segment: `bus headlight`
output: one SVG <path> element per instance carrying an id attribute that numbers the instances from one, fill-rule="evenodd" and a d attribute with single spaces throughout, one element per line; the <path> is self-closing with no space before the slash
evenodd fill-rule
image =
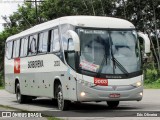
<path id="1" fill-rule="evenodd" d="M 138 87 L 142 86 L 142 82 L 140 81 L 137 82 L 133 84 L 132 85 L 136 87 Z"/>
<path id="2" fill-rule="evenodd" d="M 86 95 L 85 92 L 81 92 L 80 94 L 82 97 Z"/>
<path id="3" fill-rule="evenodd" d="M 143 96 L 143 93 L 141 92 L 138 94 L 141 96 Z"/>
<path id="4" fill-rule="evenodd" d="M 141 82 L 137 82 L 136 85 L 138 87 L 142 85 L 142 83 Z"/>

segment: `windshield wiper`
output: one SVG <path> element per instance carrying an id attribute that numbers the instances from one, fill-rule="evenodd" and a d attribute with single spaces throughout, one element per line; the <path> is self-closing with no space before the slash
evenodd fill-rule
<path id="1" fill-rule="evenodd" d="M 114 68 L 116 68 L 116 66 L 124 73 L 127 75 L 128 75 L 128 72 L 120 62 L 114 57 L 113 52 L 113 48 L 111 46 L 111 53 L 112 59 L 111 59 L 113 62 L 113 73 L 115 74 L 115 69 Z"/>
<path id="2" fill-rule="evenodd" d="M 115 63 L 116 63 L 118 68 L 124 73 L 125 73 L 127 76 L 128 72 L 120 62 L 112 55 L 112 59 L 114 63 L 113 63 L 115 67 Z"/>

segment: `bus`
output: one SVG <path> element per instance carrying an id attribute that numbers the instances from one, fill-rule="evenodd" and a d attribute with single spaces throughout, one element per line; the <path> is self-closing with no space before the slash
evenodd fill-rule
<path id="1" fill-rule="evenodd" d="M 68 110 L 70 102 L 95 102 L 106 101 L 106 103 L 109 107 L 114 108 L 118 106 L 120 101 L 141 101 L 143 94 L 143 83 L 142 60 L 142 50 L 140 49 L 139 38 L 143 40 L 144 49 L 143 51 L 145 54 L 150 52 L 150 42 L 147 35 L 141 32 L 137 32 L 133 24 L 128 21 L 122 19 L 109 17 L 87 16 L 66 16 L 37 25 L 31 28 L 9 37 L 6 41 L 5 54 L 5 89 L 11 93 L 16 94 L 17 103 L 24 103 L 29 101 L 38 97 L 46 97 L 55 99 L 58 104 L 58 110 Z"/>

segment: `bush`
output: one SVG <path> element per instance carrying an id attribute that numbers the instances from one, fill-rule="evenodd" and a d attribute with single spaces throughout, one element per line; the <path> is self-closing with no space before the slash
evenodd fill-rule
<path id="1" fill-rule="evenodd" d="M 158 84 L 160 83 L 160 77 L 159 79 L 154 82 Z"/>
<path id="2" fill-rule="evenodd" d="M 154 69 L 147 69 L 145 75 L 145 83 L 150 83 L 154 82 L 158 79 L 159 75 L 158 74 L 158 70 Z"/>

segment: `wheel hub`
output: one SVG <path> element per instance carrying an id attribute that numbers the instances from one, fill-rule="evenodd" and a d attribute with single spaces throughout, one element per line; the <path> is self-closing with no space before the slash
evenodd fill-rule
<path id="1" fill-rule="evenodd" d="M 21 91 L 17 90 L 17 99 L 19 102 L 20 98 L 20 92 Z"/>
<path id="2" fill-rule="evenodd" d="M 63 96 L 61 90 L 58 94 L 58 105 L 59 109 L 62 109 L 63 105 Z"/>

